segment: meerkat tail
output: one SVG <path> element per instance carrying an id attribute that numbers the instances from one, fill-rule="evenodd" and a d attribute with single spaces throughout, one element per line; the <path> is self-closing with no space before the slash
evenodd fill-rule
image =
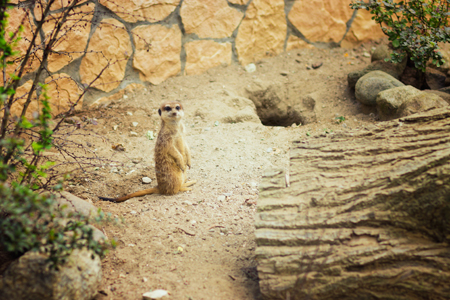
<path id="1" fill-rule="evenodd" d="M 116 198 L 111 198 L 101 197 L 99 196 L 100 199 L 117 203 L 123 202 L 131 198 L 138 197 L 151 194 L 155 194 L 159 193 L 159 189 L 156 187 L 154 188 L 152 188 L 139 191 L 122 197 Z"/>

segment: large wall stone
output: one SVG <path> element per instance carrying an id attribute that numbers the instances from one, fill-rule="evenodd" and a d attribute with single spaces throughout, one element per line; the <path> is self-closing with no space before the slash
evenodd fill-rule
<path id="1" fill-rule="evenodd" d="M 30 25 L 33 23 L 31 14 L 22 9 L 18 8 L 7 10 L 10 16 L 8 20 L 8 25 L 5 32 L 16 32 L 17 28 L 22 24 L 23 25 L 23 31 L 20 36 L 23 38 L 17 43 L 17 45 L 14 50 L 19 51 L 21 56 L 25 55 L 27 50 L 29 47 L 34 32 L 36 28 L 34 25 Z M 24 70 L 25 73 L 34 71 L 38 68 L 40 59 L 42 58 L 42 51 L 38 51 L 38 52 L 31 56 L 29 62 L 26 66 Z M 6 70 L 8 75 L 14 72 L 18 72 L 18 68 L 21 61 L 20 60 L 13 64 L 14 65 L 9 65 Z M 40 44 L 40 39 L 38 35 L 35 44 Z M 14 55 L 13 59 L 15 60 L 19 57 L 15 56 Z M 23 19 L 24 20 L 23 24 L 21 23 Z"/>
<path id="2" fill-rule="evenodd" d="M 48 58 L 48 68 L 50 72 L 56 72 L 72 61 L 82 56 L 87 44 L 90 30 L 90 22 L 94 13 L 95 5 L 92 3 L 76 9 L 69 15 L 68 20 L 61 29 L 60 33 L 58 35 L 59 40 L 53 50 L 60 52 L 64 54 L 51 53 Z M 55 26 L 55 21 L 52 20 L 43 24 L 43 29 L 47 37 L 51 33 Z M 55 4 L 58 3 L 57 9 L 62 4 L 56 0 Z"/>
<path id="3" fill-rule="evenodd" d="M 310 49 L 314 48 L 314 46 L 310 44 L 309 44 L 300 38 L 292 35 L 290 35 L 288 39 L 286 47 L 286 51 L 289 51 L 293 49 L 306 48 Z"/>
<path id="4" fill-rule="evenodd" d="M 186 33 L 194 33 L 201 38 L 222 38 L 229 37 L 238 26 L 244 14 L 230 7 L 229 7 L 226 0 L 184 0 L 181 7 L 180 13 Z"/>
<path id="5" fill-rule="evenodd" d="M 369 11 L 363 10 L 358 10 L 356 17 L 355 17 L 349 30 L 341 44 L 342 47 L 350 48 L 360 43 L 365 42 L 372 40 L 381 38 L 385 36 L 379 26 L 375 21 L 371 19 L 372 16 Z"/>
<path id="6" fill-rule="evenodd" d="M 312 0 L 310 1 L 296 1 L 288 15 L 289 20 L 310 42 L 333 42 L 338 43 L 343 38 L 346 31 L 346 23 L 351 18 L 353 11 L 349 6 L 349 0 L 335 0 L 331 1 L 327 0 Z"/>
<path id="7" fill-rule="evenodd" d="M 173 12 L 179 4 L 180 0 L 131 0 L 100 0 L 99 3 L 105 6 L 125 21 L 133 23 L 140 21 L 158 22 L 163 20 Z"/>
<path id="8" fill-rule="evenodd" d="M 244 65 L 266 57 L 274 56 L 282 52 L 287 31 L 287 27 L 284 9 L 284 0 L 253 0 L 247 8 L 246 15 L 239 28 L 235 41 L 239 62 Z"/>
<path id="9" fill-rule="evenodd" d="M 209 69 L 213 67 L 221 65 L 223 63 L 230 65 L 232 57 L 232 47 L 231 43 L 218 43 L 213 41 L 207 40 L 200 41 L 195 41 L 188 43 L 184 45 L 186 52 L 186 59 L 185 74 L 188 75 L 200 74 Z"/>
<path id="10" fill-rule="evenodd" d="M 16 100 L 11 107 L 10 112 L 12 116 L 20 116 L 23 107 L 25 103 L 32 85 L 32 79 L 19 86 L 16 90 Z M 31 119 L 34 113 L 39 111 L 39 104 L 37 100 L 36 93 L 33 93 L 31 100 L 26 112 L 25 117 Z"/>
<path id="11" fill-rule="evenodd" d="M 46 78 L 45 82 L 48 86 L 47 94 L 50 98 L 50 102 L 52 110 L 52 115 L 57 115 L 64 112 L 68 111 L 71 106 L 76 102 L 83 91 L 71 77 L 70 75 L 64 73 L 60 73 Z M 83 101 L 82 97 L 74 109 L 81 109 Z"/>
<path id="12" fill-rule="evenodd" d="M 108 64 L 110 60 L 109 68 L 105 69 L 93 86 L 103 91 L 108 92 L 118 87 L 124 77 L 127 60 L 132 53 L 131 43 L 127 31 L 122 23 L 114 19 L 104 19 L 97 28 L 90 40 L 86 55 L 82 60 L 80 67 L 80 71 L 81 81 L 86 84 L 91 83 Z"/>
<path id="13" fill-rule="evenodd" d="M 229 3 L 240 5 L 245 5 L 250 1 L 248 0 L 228 0 Z"/>
<path id="14" fill-rule="evenodd" d="M 133 36 L 136 49 L 133 61 L 133 67 L 139 71 L 141 81 L 147 81 L 153 84 L 158 84 L 170 77 L 178 74 L 181 70 L 181 62 L 180 58 L 181 46 L 181 31 L 175 24 L 171 29 L 161 25 L 142 25 L 133 29 Z M 151 41 L 151 46 L 147 45 L 144 41 Z"/>

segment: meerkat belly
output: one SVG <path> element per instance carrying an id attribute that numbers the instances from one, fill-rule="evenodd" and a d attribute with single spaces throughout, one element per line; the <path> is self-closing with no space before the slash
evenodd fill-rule
<path id="1" fill-rule="evenodd" d="M 179 190 L 184 181 L 184 174 L 177 165 L 174 160 L 166 157 L 165 159 L 161 159 L 158 164 L 155 165 L 156 176 L 157 180 L 158 188 L 161 194 L 171 195 L 178 193 Z"/>

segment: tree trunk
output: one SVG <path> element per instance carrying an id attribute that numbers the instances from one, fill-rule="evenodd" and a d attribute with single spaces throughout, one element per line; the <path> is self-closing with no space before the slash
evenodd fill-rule
<path id="1" fill-rule="evenodd" d="M 257 256 L 261 291 L 266 299 L 409 299 L 450 299 L 450 177 L 450 108 L 444 108 L 383 123 L 357 131 L 333 134 L 292 143 L 290 162 L 290 173 L 287 177 L 282 171 L 270 171 L 263 177 L 256 221 Z"/>

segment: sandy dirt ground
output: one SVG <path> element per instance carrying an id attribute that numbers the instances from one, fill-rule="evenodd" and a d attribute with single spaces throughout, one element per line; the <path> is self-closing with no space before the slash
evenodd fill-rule
<path id="1" fill-rule="evenodd" d="M 108 238 L 114 238 L 118 245 L 103 261 L 103 280 L 96 299 L 142 299 L 142 293 L 161 288 L 171 294 L 162 299 L 260 299 L 255 257 L 254 224 L 259 183 L 264 172 L 273 168 L 289 168 L 289 149 L 293 140 L 302 140 L 342 130 L 357 129 L 376 122 L 376 111 L 360 105 L 347 85 L 347 73 L 362 69 L 370 63 L 370 53 L 378 43 L 370 43 L 351 49 L 300 49 L 257 62 L 255 72 L 249 73 L 240 65 L 222 66 L 212 69 L 201 75 L 174 77 L 157 86 L 151 86 L 131 93 L 103 108 L 85 110 L 77 114 L 77 118 L 87 118 L 95 121 L 82 126 L 86 133 L 77 138 L 87 149 L 111 161 L 84 174 L 74 174 L 67 184 L 66 190 L 90 202 L 124 222 L 117 225 L 108 224 L 101 228 Z M 174 196 L 152 195 L 132 199 L 119 204 L 97 200 L 97 195 L 116 197 L 156 185 L 153 156 L 156 139 L 149 139 L 148 132 L 157 133 L 160 123 L 157 109 L 163 101 L 182 101 L 186 114 L 187 140 L 192 152 L 192 167 L 188 172 L 189 180 L 198 180 L 191 192 L 180 193 Z M 280 127 L 264 126 L 257 117 L 243 120 L 232 119 L 238 110 L 253 111 L 247 101 L 232 101 L 238 97 L 246 97 L 246 87 L 259 80 L 274 82 L 288 94 L 300 98 L 312 93 L 316 101 L 315 110 L 317 122 L 298 126 Z M 149 184 L 141 183 L 144 176 L 154 180 Z M 124 151 L 113 150 L 112 145 L 122 145 Z M 314 69 L 309 67 L 321 63 L 321 67 Z"/>

